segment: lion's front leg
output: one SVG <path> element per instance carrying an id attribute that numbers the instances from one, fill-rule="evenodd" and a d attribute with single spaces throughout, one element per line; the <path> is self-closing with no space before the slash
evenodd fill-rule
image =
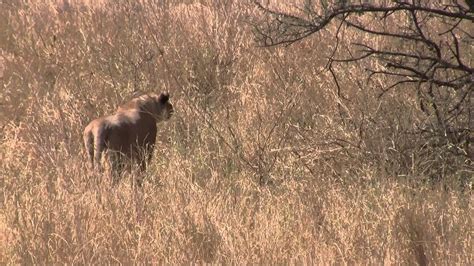
<path id="1" fill-rule="evenodd" d="M 136 184 L 137 182 L 138 187 L 141 187 L 143 182 L 143 178 L 147 168 L 151 161 L 154 149 L 154 145 L 146 145 L 140 153 L 138 164 L 139 164 L 139 174 L 136 179 Z"/>
<path id="2" fill-rule="evenodd" d="M 150 164 L 152 157 L 154 149 L 154 145 L 146 145 L 140 153 L 141 153 L 139 157 L 139 162 L 140 172 L 145 172 L 148 165 Z"/>
<path id="3" fill-rule="evenodd" d="M 108 156 L 110 166 L 109 173 L 111 180 L 112 186 L 113 186 L 117 185 L 120 180 L 120 178 L 124 168 L 124 157 L 122 153 L 118 151 L 109 151 Z"/>

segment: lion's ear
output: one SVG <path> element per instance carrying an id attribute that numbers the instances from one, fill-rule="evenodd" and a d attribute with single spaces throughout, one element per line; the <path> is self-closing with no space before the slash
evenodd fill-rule
<path id="1" fill-rule="evenodd" d="M 169 99 L 169 93 L 167 92 L 163 92 L 159 95 L 158 100 L 159 102 L 163 104 L 167 102 Z"/>

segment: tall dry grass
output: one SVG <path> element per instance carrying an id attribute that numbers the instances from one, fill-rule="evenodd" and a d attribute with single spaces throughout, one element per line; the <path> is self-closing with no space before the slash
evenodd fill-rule
<path id="1" fill-rule="evenodd" d="M 419 109 L 415 93 L 409 87 L 388 93 L 380 99 L 377 84 L 365 82 L 364 64 L 335 67 L 348 102 L 338 97 L 332 76 L 325 70 L 326 58 L 333 48 L 335 27 L 291 46 L 266 49 L 256 47 L 249 22 L 258 21 L 261 15 L 252 4 L 241 1 L 210 2 L 206 1 L 99 1 L 29 1 L 15 0 L 0 3 L 1 85 L 1 139 L 0 153 L 2 184 L 0 220 L 0 264 L 65 263 L 93 264 L 114 263 L 156 263 L 179 264 L 191 262 L 237 263 L 278 263 L 468 264 L 473 262 L 473 242 L 472 165 L 465 158 L 446 153 L 409 132 L 426 118 Z M 130 176 L 126 176 L 118 187 L 112 188 L 104 176 L 89 172 L 80 137 L 84 126 L 95 117 L 110 113 L 135 90 L 170 91 L 176 113 L 171 121 L 160 124 L 157 148 L 153 161 L 146 173 L 144 188 L 138 192 L 130 186 Z M 379 45 L 391 45 L 346 29 L 342 46 L 356 40 Z"/>

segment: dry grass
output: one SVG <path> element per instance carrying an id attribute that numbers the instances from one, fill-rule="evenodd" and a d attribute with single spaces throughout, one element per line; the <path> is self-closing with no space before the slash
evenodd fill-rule
<path id="1" fill-rule="evenodd" d="M 343 101 L 337 96 L 332 77 L 324 69 L 326 56 L 333 44 L 332 34 L 335 28 L 291 46 L 265 49 L 255 47 L 248 21 L 257 21 L 260 14 L 251 4 L 233 0 L 222 4 L 174 4 L 156 4 L 146 0 L 134 2 L 102 1 L 99 7 L 74 1 L 70 6 L 60 8 L 59 1 L 18 1 L 0 3 L 1 51 L 2 58 L 0 100 L 1 133 L 0 159 L 1 163 L 0 264 L 63 263 L 95 264 L 114 263 L 154 263 L 179 264 L 191 262 L 237 263 L 380 264 L 470 264 L 473 260 L 473 215 L 472 190 L 461 187 L 473 182 L 470 162 L 426 145 L 423 139 L 406 133 L 425 119 L 409 86 L 378 99 L 377 84 L 365 84 L 364 65 L 340 66 L 336 70 L 348 101 Z M 115 188 L 111 188 L 107 180 L 86 170 L 86 159 L 80 138 L 84 126 L 94 117 L 111 112 L 136 89 L 171 92 L 176 114 L 170 122 L 161 124 L 155 157 L 147 172 L 143 191 L 132 190 L 129 175 Z M 390 45 L 347 30 L 342 46 L 354 40 Z"/>

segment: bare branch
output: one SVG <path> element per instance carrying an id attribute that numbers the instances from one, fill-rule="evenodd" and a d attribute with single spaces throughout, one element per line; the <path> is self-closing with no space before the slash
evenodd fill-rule
<path id="1" fill-rule="evenodd" d="M 467 107 L 471 100 L 471 92 L 474 85 L 474 68 L 470 59 L 474 38 L 466 26 L 474 20 L 472 5 L 455 1 L 438 3 L 427 1 L 400 1 L 396 0 L 389 3 L 375 4 L 353 4 L 336 2 L 332 6 L 324 5 L 318 9 L 309 7 L 298 9 L 303 15 L 285 14 L 263 6 L 259 1 L 255 1 L 256 5 L 266 15 L 266 24 L 255 25 L 256 32 L 262 46 L 289 45 L 319 32 L 335 21 L 339 22 L 335 35 L 335 46 L 329 53 L 326 67 L 334 81 L 338 96 L 344 99 L 341 86 L 333 66 L 337 63 L 349 64 L 364 60 L 372 60 L 378 62 L 377 67 L 368 67 L 368 81 L 377 75 L 388 77 L 389 82 L 382 88 L 381 97 L 388 91 L 401 86 L 417 91 L 421 108 L 429 118 L 423 128 L 429 128 L 426 132 L 437 138 L 452 141 L 452 136 L 459 137 L 461 133 L 448 134 L 447 132 L 462 132 L 458 129 L 465 128 L 465 122 L 458 123 L 457 121 L 470 121 L 472 109 Z M 393 41 L 372 47 L 365 43 L 350 43 L 343 56 L 340 47 L 340 35 L 344 26 L 370 36 L 374 36 Z M 361 15 L 371 15 L 380 21 L 389 22 L 394 18 L 401 25 L 387 29 L 356 19 Z M 469 149 L 470 142 L 466 140 L 467 144 L 465 149 Z"/>
<path id="2" fill-rule="evenodd" d="M 421 5 L 408 3 L 401 1 L 395 1 L 395 4 L 391 6 L 376 5 L 368 4 L 356 4 L 340 5 L 332 9 L 327 11 L 323 16 L 315 13 L 311 13 L 312 18 L 311 21 L 303 18 L 270 9 L 264 6 L 258 1 L 254 1 L 257 7 L 265 13 L 277 19 L 282 23 L 292 27 L 292 34 L 287 35 L 283 34 L 277 38 L 282 40 L 275 40 L 271 43 L 265 43 L 264 46 L 273 46 L 283 44 L 291 44 L 317 32 L 324 28 L 334 19 L 342 15 L 348 15 L 358 13 L 382 13 L 385 18 L 393 13 L 402 11 L 415 12 L 423 12 L 450 18 L 470 20 L 474 21 L 474 15 L 465 10 L 456 6 L 450 7 L 455 11 L 451 11 L 447 9 L 439 9 Z M 269 34 L 264 34 L 265 36 L 269 36 Z"/>

